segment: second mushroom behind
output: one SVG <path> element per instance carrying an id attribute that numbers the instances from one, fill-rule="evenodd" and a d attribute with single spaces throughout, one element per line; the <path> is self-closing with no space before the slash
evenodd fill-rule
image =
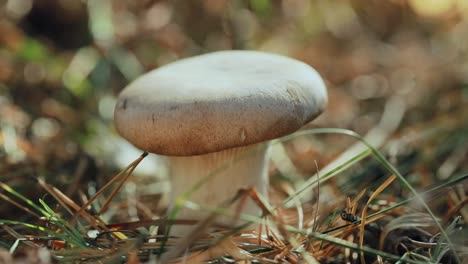
<path id="1" fill-rule="evenodd" d="M 235 196 L 240 188 L 253 188 L 264 197 L 268 197 L 267 153 L 269 141 L 292 133 L 319 115 L 327 106 L 327 95 L 325 85 L 318 73 L 305 63 L 286 57 L 262 52 L 248 51 L 221 51 L 193 57 L 174 62 L 149 72 L 137 79 L 125 88 L 119 96 L 115 109 L 115 124 L 118 132 L 138 148 L 157 154 L 168 156 L 171 185 L 171 209 L 175 206 L 176 200 L 189 193 L 187 200 L 207 208 L 214 208 Z M 210 214 L 208 210 L 182 208 L 176 216 L 181 219 L 202 220 Z M 226 215 L 217 216 L 215 223 L 230 226 L 238 224 L 234 219 L 238 205 L 235 203 L 226 210 Z M 249 200 L 245 205 L 240 206 L 241 213 L 260 216 L 262 210 Z M 171 235 L 181 235 L 188 230 L 180 226 L 174 226 Z"/>

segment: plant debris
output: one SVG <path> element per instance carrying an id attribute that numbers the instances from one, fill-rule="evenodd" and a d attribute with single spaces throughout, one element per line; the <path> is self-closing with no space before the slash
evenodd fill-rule
<path id="1" fill-rule="evenodd" d="M 437 1 L 412 0 L 396 1 L 290 1 L 127 1 L 107 0 L 97 1 L 9 0 L 0 2 L 0 164 L 0 263 L 155 263 L 159 262 L 180 263 L 466 263 L 468 259 L 467 231 L 468 155 L 468 92 L 467 63 L 468 9 L 463 0 Z M 167 218 L 166 213 L 169 188 L 163 160 L 135 149 L 116 135 L 112 124 L 115 99 L 120 90 L 144 72 L 178 59 L 211 51 L 226 49 L 263 50 L 288 55 L 312 65 L 326 81 L 330 100 L 328 110 L 306 129 L 276 141 L 271 153 L 269 203 L 256 196 L 254 190 L 243 191 L 244 199 L 253 199 L 264 212 L 263 217 L 241 216 L 250 224 L 233 228 L 213 225 L 212 219 L 223 208 L 206 208 L 202 205 L 191 205 L 214 213 L 200 224 L 190 219 Z M 204 228 L 188 236 L 184 242 L 166 235 L 171 225 L 197 225 Z"/>

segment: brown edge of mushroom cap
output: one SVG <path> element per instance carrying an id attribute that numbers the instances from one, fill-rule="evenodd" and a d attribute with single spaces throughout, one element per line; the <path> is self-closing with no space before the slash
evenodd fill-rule
<path id="1" fill-rule="evenodd" d="M 327 105 L 327 95 L 325 85 L 317 72 L 305 63 L 279 55 L 253 51 L 221 51 L 179 60 L 144 74 L 125 88 L 118 97 L 114 114 L 117 131 L 125 138 L 137 147 L 154 153 L 171 156 L 186 156 L 199 155 L 252 144 L 284 136 L 297 130 L 320 114 Z"/>

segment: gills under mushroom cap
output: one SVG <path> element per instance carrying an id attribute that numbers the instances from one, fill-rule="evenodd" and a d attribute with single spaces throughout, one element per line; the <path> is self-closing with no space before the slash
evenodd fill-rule
<path id="1" fill-rule="evenodd" d="M 325 86 L 317 72 L 305 63 L 279 55 L 252 51 L 221 51 L 184 59 L 158 68 L 140 77 L 123 90 L 119 96 L 115 110 L 115 122 L 118 132 L 137 147 L 154 153 L 171 156 L 186 156 L 199 155 L 252 144 L 284 136 L 297 130 L 320 114 L 327 105 L 327 96 Z"/>

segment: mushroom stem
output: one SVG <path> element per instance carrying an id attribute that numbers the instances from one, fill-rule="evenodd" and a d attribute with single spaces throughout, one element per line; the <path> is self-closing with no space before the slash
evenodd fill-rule
<path id="1" fill-rule="evenodd" d="M 170 165 L 170 175 L 172 189 L 170 200 L 171 200 L 170 209 L 174 208 L 176 200 L 186 193 L 192 190 L 200 181 L 205 180 L 188 198 L 188 200 L 201 205 L 213 208 L 219 206 L 221 202 L 234 198 L 239 189 L 244 188 L 255 188 L 258 193 L 267 198 L 268 194 L 267 155 L 269 147 L 268 143 L 262 143 L 244 147 L 240 147 L 198 156 L 174 157 L 169 157 Z M 195 210 L 183 207 L 177 214 L 178 219 L 202 220 L 211 213 L 205 210 Z M 250 215 L 261 216 L 261 209 L 249 199 L 241 208 L 241 213 Z M 232 216 L 220 215 L 216 218 L 215 222 L 223 225 L 232 226 L 238 224 Z M 177 236 L 182 235 L 191 229 L 189 227 L 179 226 L 173 226 L 170 233 Z M 236 202 L 227 209 L 229 214 L 234 214 L 237 208 L 238 202 Z"/>

